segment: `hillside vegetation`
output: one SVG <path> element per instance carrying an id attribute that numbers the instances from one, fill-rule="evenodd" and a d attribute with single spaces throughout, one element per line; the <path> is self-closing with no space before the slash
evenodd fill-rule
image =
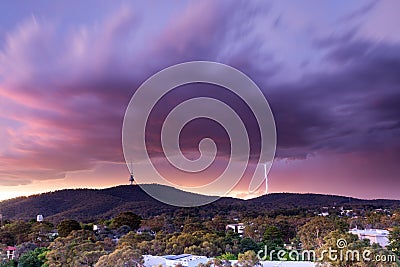
<path id="1" fill-rule="evenodd" d="M 395 208 L 400 206 L 400 201 L 394 200 L 363 200 L 339 196 L 314 194 L 280 193 L 267 194 L 257 198 L 246 200 L 231 198 L 222 198 L 215 202 L 198 208 L 183 208 L 171 206 L 160 202 L 149 196 L 137 185 L 129 186 L 124 185 L 103 189 L 69 189 L 35 195 L 27 197 L 21 197 L 0 202 L 0 212 L 6 220 L 29 220 L 41 214 L 49 221 L 58 222 L 66 218 L 82 221 L 90 221 L 110 218 L 124 211 L 128 210 L 145 217 L 163 214 L 172 214 L 178 210 L 195 209 L 202 214 L 210 213 L 217 214 L 231 213 L 233 211 L 257 214 L 278 212 L 287 214 L 325 207 L 341 206 L 345 205 L 354 208 L 368 207 L 373 208 Z M 178 193 L 184 193 L 187 198 L 196 197 L 208 197 L 180 191 L 174 188 L 158 185 L 146 185 L 155 187 L 167 194 L 173 196 Z"/>

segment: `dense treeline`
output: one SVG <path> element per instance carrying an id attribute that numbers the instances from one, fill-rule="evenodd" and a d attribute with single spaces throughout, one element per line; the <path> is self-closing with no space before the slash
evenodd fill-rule
<path id="1" fill-rule="evenodd" d="M 6 221 L 0 230 L 0 242 L 3 254 L 7 246 L 16 246 L 15 260 L 4 260 L 5 254 L 1 257 L 3 261 L 0 266 L 50 266 L 126 266 L 127 262 L 133 266 L 143 265 L 143 255 L 159 255 L 187 253 L 206 256 L 215 258 L 216 267 L 229 264 L 226 260 L 240 259 L 239 266 L 252 266 L 257 260 L 256 253 L 267 246 L 269 250 L 301 251 L 305 249 L 318 251 L 335 246 L 338 239 L 345 239 L 350 247 L 360 250 L 369 249 L 374 254 L 400 253 L 400 212 L 393 210 L 360 210 L 351 212 L 363 212 L 363 216 L 335 215 L 336 208 L 330 207 L 328 216 L 321 216 L 301 211 L 294 215 L 270 214 L 255 214 L 244 211 L 226 211 L 224 215 L 215 215 L 201 208 L 176 209 L 172 215 L 166 213 L 153 216 L 143 217 L 131 212 L 123 212 L 111 219 L 102 219 L 88 223 L 66 219 L 55 225 L 49 222 L 23 221 Z M 391 229 L 390 246 L 386 249 L 370 243 L 366 240 L 360 240 L 355 236 L 348 233 L 349 228 L 355 226 L 363 228 L 375 227 Z M 242 235 L 226 229 L 226 224 L 242 222 L 245 227 Z M 338 261 L 331 261 L 332 266 L 347 266 Z M 275 260 L 278 255 L 268 256 L 264 259 Z M 350 266 L 358 266 L 355 262 Z"/>

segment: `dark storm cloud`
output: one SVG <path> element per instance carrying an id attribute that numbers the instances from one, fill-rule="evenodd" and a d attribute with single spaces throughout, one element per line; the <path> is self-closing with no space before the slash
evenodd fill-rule
<path id="1" fill-rule="evenodd" d="M 142 19 L 129 8 L 124 7 L 118 10 L 99 25 L 79 27 L 70 31 L 60 31 L 54 26 L 33 17 L 26 20 L 6 37 L 5 44 L 0 54 L 2 82 L 1 96 L 8 101 L 2 108 L 2 116 L 18 123 L 18 127 L 7 127 L 7 132 L 9 147 L 1 155 L 1 170 L 8 178 L 13 169 L 27 169 L 26 173 L 33 168 L 46 169 L 48 174 L 32 179 L 46 179 L 50 177 L 64 177 L 65 172 L 92 168 L 96 162 L 123 162 L 121 147 L 121 129 L 124 112 L 131 96 L 139 85 L 154 73 L 170 65 L 191 60 L 213 60 L 225 62 L 235 66 L 245 68 L 256 74 L 271 74 L 275 71 L 273 67 L 263 64 L 253 64 L 259 61 L 269 60 L 272 56 L 259 48 L 262 42 L 257 36 L 252 36 L 247 33 L 254 23 L 254 19 L 265 10 L 239 2 L 235 5 L 207 1 L 200 3 L 188 5 L 179 15 L 168 20 L 166 25 L 157 34 L 138 39 L 138 29 Z M 25 184 L 27 178 L 22 175 L 21 182 Z M 230 16 L 221 16 L 223 9 Z M 237 11 L 238 4 L 242 5 L 241 12 Z M 160 149 L 154 146 L 155 151 Z"/>
<path id="2" fill-rule="evenodd" d="M 277 122 L 279 145 L 278 155 L 282 157 L 291 156 L 305 156 L 318 150 L 351 151 L 364 150 L 370 147 L 376 149 L 376 146 L 397 146 L 399 142 L 399 133 L 397 128 L 400 118 L 400 46 L 394 44 L 378 43 L 366 40 L 360 40 L 343 43 L 339 42 L 330 45 L 327 52 L 326 59 L 333 69 L 330 73 L 318 73 L 306 76 L 295 83 L 278 86 L 270 96 L 271 102 Z M 371 128 L 376 130 L 371 132 Z"/>
<path id="3" fill-rule="evenodd" d="M 268 29 L 287 31 L 290 24 L 284 16 L 270 18 L 270 6 L 259 1 L 248 6 L 247 2 L 223 2 L 203 1 L 189 5 L 165 21 L 157 32 L 147 35 L 139 33 L 144 18 L 125 6 L 99 24 L 79 26 L 68 31 L 59 31 L 55 26 L 36 19 L 28 19 L 10 32 L 0 53 L 1 75 L 0 96 L 8 100 L 2 107 L 2 116 L 14 121 L 16 125 L 7 128 L 7 149 L 0 154 L 0 176 L 8 178 L 0 181 L 9 186 L 11 176 L 15 184 L 25 184 L 31 179 L 63 178 L 67 172 L 92 168 L 96 162 L 122 162 L 121 141 L 121 127 L 125 109 L 135 89 L 155 72 L 174 64 L 192 60 L 210 60 L 232 65 L 251 77 L 263 91 L 271 106 L 277 123 L 278 143 L 277 154 L 280 159 L 304 158 L 319 152 L 340 153 L 377 151 L 381 148 L 396 149 L 399 143 L 400 45 L 384 40 L 379 42 L 359 36 L 359 27 L 348 25 L 353 29 L 337 36 L 319 37 L 310 55 L 322 54 L 323 67 L 313 72 L 304 72 L 299 79 L 291 79 L 291 72 L 286 72 L 285 63 L 268 46 L 275 38 L 268 38 Z M 211 87 L 192 87 L 164 100 L 164 105 L 151 117 L 149 139 L 155 141 L 149 145 L 150 152 L 160 156 L 159 130 L 167 111 L 184 99 L 193 96 L 213 96 L 231 104 L 246 121 L 252 141 L 253 156 L 257 156 L 258 134 L 254 120 L 242 102 Z M 214 124 L 204 121 L 184 129 L 183 136 L 191 137 L 194 142 L 182 137 L 182 146 L 190 153 L 197 153 L 197 140 L 210 134 L 220 145 L 222 157 L 230 152 L 225 133 Z M 41 174 L 29 175 L 31 169 L 47 169 Z M 364 13 L 374 8 L 373 4 L 357 12 Z M 399 154 L 387 152 L 388 157 L 395 157 Z M 21 168 L 22 172 L 13 175 L 13 170 Z M 299 15 L 294 24 L 302 21 L 303 17 Z"/>

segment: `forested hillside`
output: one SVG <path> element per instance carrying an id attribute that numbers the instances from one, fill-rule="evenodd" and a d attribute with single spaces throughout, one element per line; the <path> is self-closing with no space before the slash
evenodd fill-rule
<path id="1" fill-rule="evenodd" d="M 149 196 L 138 185 L 130 186 L 124 185 L 105 189 L 73 189 L 63 190 L 25 197 L 21 197 L 0 202 L 0 213 L 5 219 L 14 220 L 18 219 L 27 220 L 34 218 L 39 214 L 43 214 L 48 221 L 58 222 L 66 218 L 75 219 L 81 221 L 90 221 L 110 218 L 124 211 L 128 210 L 145 217 L 163 214 L 173 214 L 177 209 L 196 211 L 205 216 L 209 214 L 225 214 L 233 212 L 247 212 L 253 214 L 271 213 L 276 212 L 294 214 L 312 209 L 316 209 L 324 207 L 347 206 L 354 208 L 368 207 L 373 208 L 391 208 L 400 206 L 400 201 L 394 200 L 363 200 L 339 196 L 315 194 L 275 193 L 248 200 L 229 198 L 222 198 L 215 202 L 202 207 L 194 208 L 179 208 L 162 203 Z M 174 188 L 158 185 L 147 185 L 155 187 L 167 194 L 172 196 L 183 192 Z M 185 192 L 187 197 L 207 197 Z"/>

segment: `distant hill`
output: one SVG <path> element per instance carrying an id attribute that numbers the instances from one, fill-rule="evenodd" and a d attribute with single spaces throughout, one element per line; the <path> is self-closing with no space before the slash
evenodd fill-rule
<path id="1" fill-rule="evenodd" d="M 400 207 L 400 201 L 394 200 L 363 200 L 339 196 L 315 194 L 277 193 L 264 195 L 254 199 L 246 200 L 231 198 L 222 198 L 213 203 L 197 208 L 183 208 L 171 206 L 160 202 L 149 196 L 137 185 L 129 186 L 124 185 L 103 189 L 69 189 L 35 195 L 27 197 L 21 197 L 0 202 L 0 213 L 6 219 L 16 219 L 29 220 L 42 213 L 47 220 L 57 222 L 66 218 L 82 221 L 92 221 L 100 219 L 107 219 L 113 217 L 119 213 L 128 210 L 146 217 L 163 213 L 172 214 L 179 209 L 194 209 L 201 210 L 205 213 L 216 213 L 237 211 L 257 213 L 297 209 L 307 209 L 328 206 L 340 206 L 344 205 L 355 206 L 368 206 L 377 208 Z M 189 201 L 192 198 L 213 198 L 186 192 L 170 187 L 159 185 L 147 185 L 160 190 L 166 195 L 173 196 L 180 194 Z"/>

